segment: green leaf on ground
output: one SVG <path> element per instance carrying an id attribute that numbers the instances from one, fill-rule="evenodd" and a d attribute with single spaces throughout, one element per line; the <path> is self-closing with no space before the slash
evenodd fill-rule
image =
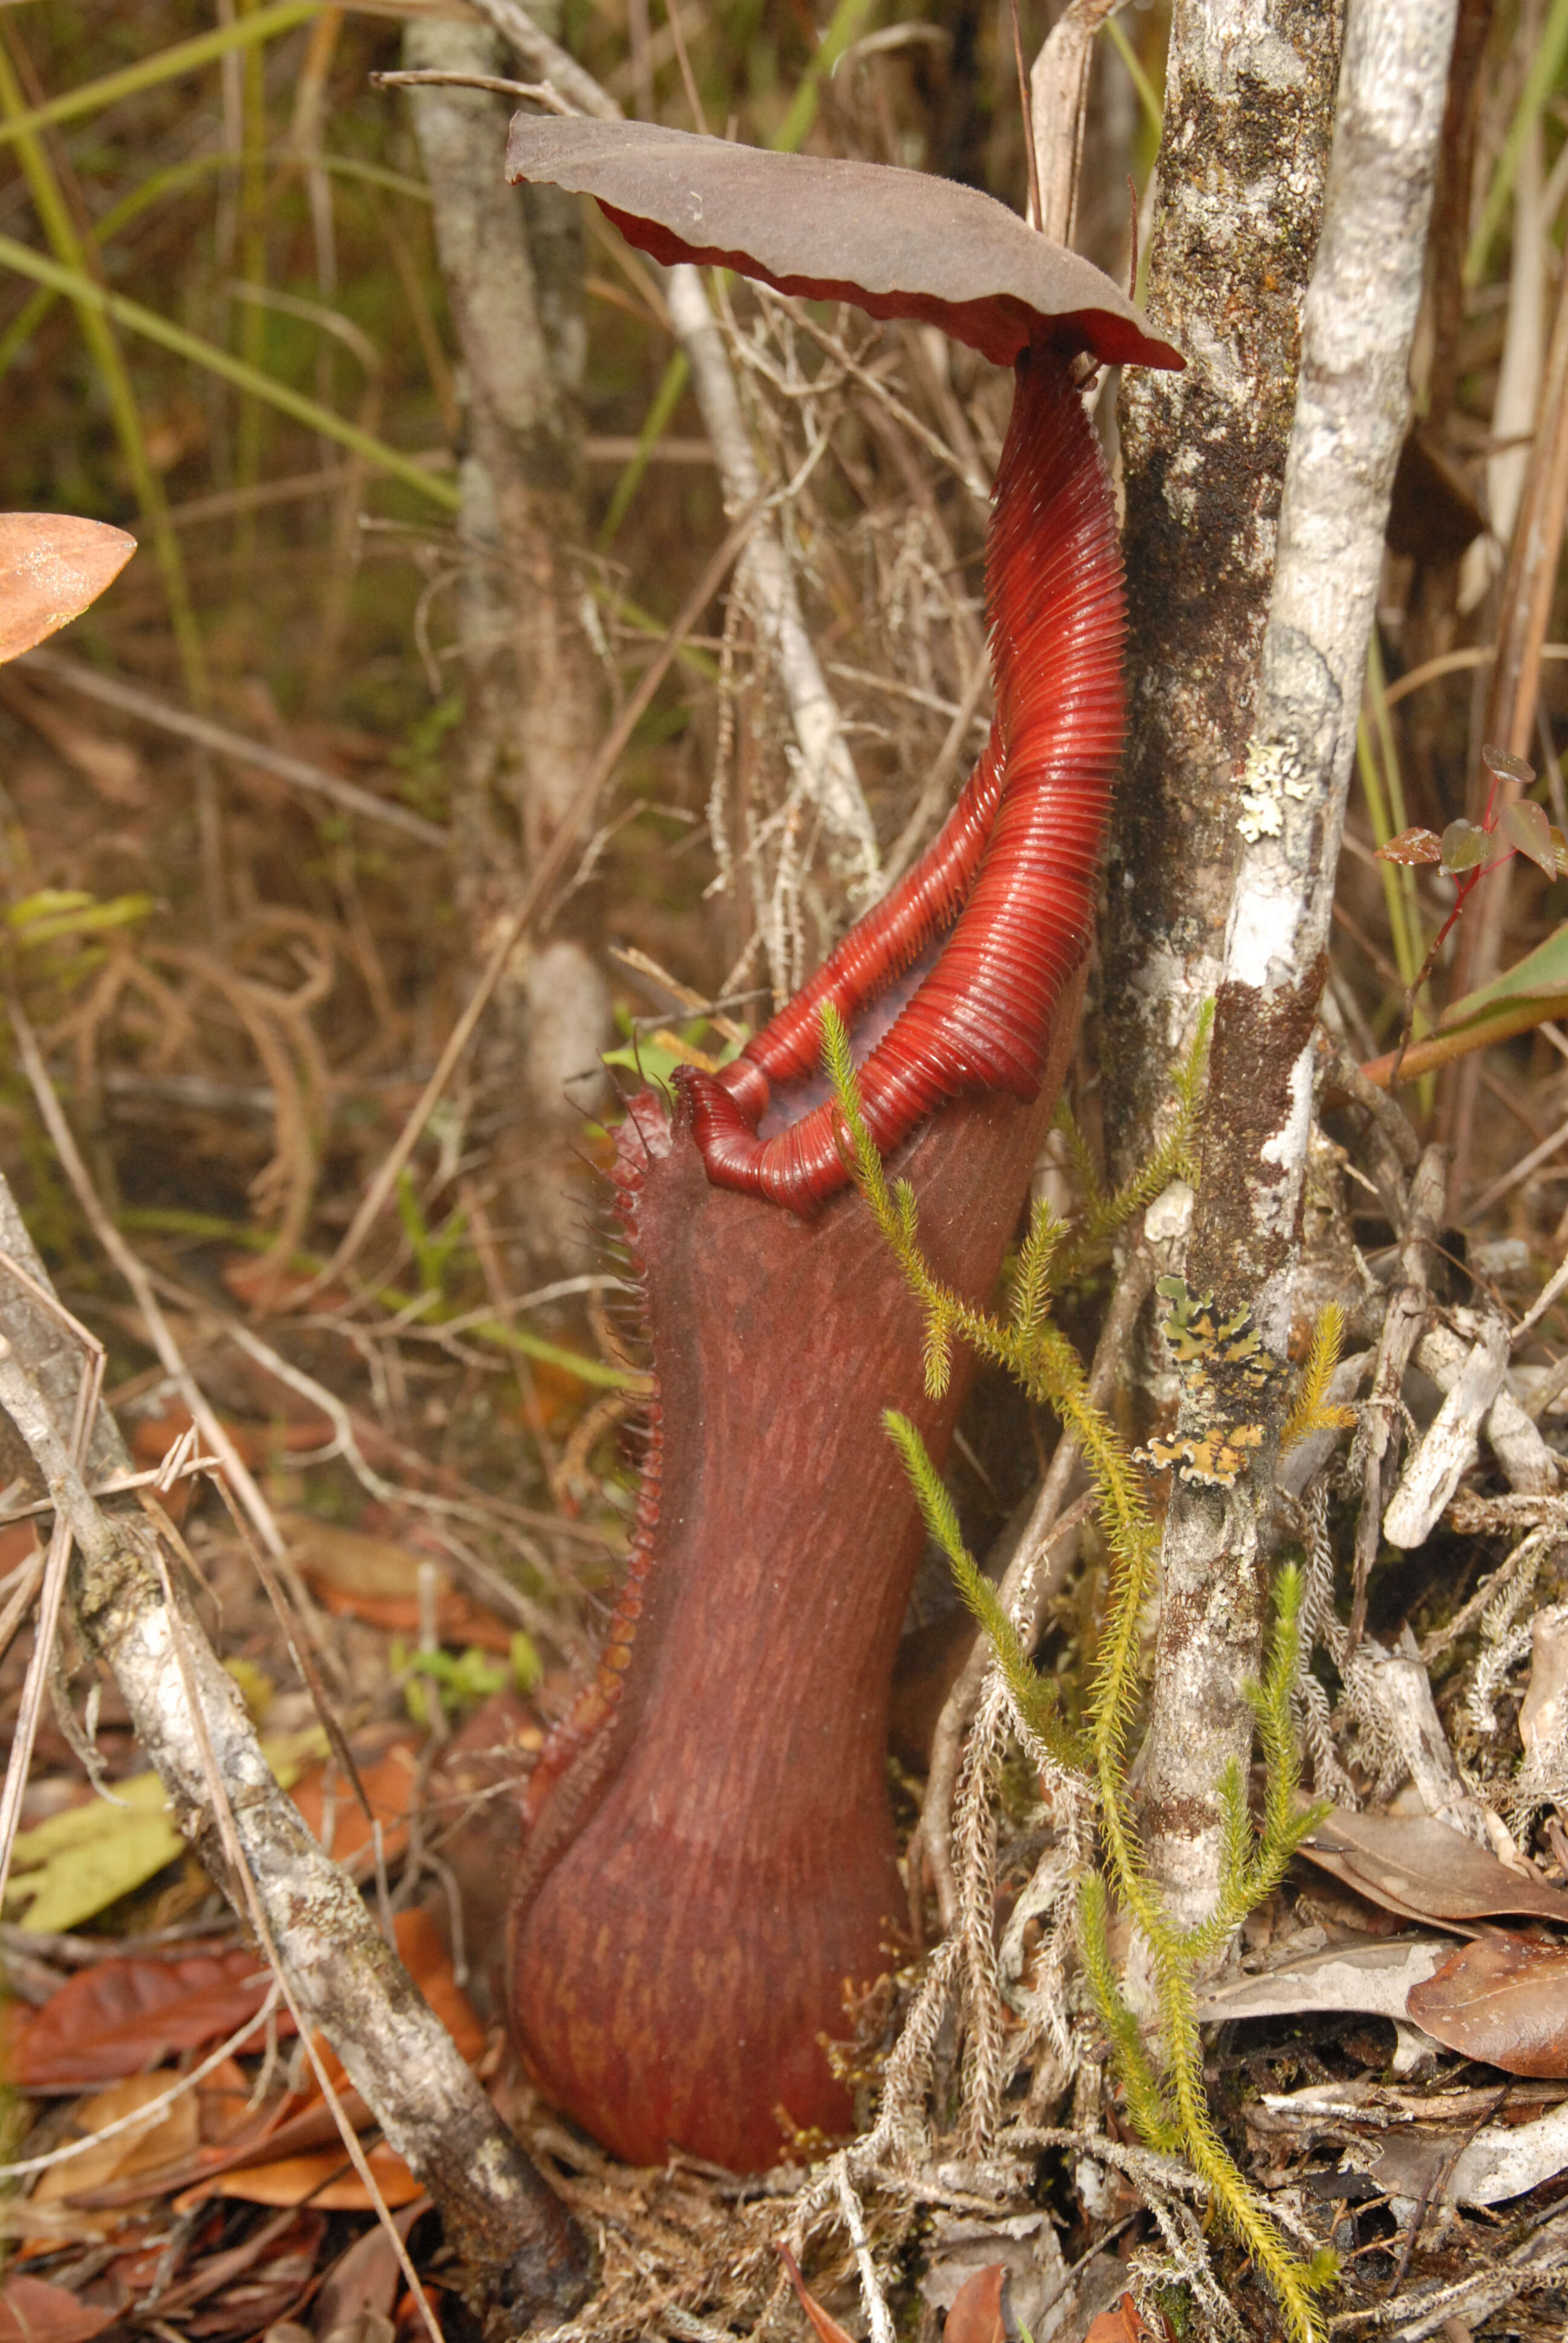
<path id="1" fill-rule="evenodd" d="M 150 1771 L 113 1785 L 114 1804 L 98 1795 L 58 1814 L 16 1837 L 5 1910 L 6 1918 L 31 1933 L 68 1933 L 146 1883 L 184 1851 L 186 1843 L 168 1813 L 163 1783 Z M 325 1737 L 317 1727 L 264 1744 L 264 1752 L 281 1787 L 290 1787 L 308 1761 L 325 1752 Z"/>

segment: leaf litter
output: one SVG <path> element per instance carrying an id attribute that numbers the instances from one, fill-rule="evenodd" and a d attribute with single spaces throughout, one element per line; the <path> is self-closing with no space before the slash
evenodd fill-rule
<path id="1" fill-rule="evenodd" d="M 360 1775 L 381 1824 L 380 1855 L 347 1783 L 322 1769 L 295 1794 L 317 1835 L 331 1836 L 377 1901 L 427 1896 L 426 1918 L 449 1938 L 492 1901 L 510 1795 L 579 1673 L 625 1530 L 626 1477 L 610 1439 L 589 1443 L 589 1539 L 555 1513 L 547 1473 L 510 1519 L 528 1443 L 565 1443 L 584 1419 L 583 1393 L 558 1361 L 513 1394 L 510 1354 L 463 1323 L 494 1297 L 477 1249 L 439 1306 L 419 1307 L 442 1212 L 486 1211 L 460 1115 L 418 1163 L 419 1259 L 317 1298 L 327 1323 L 276 1335 L 331 1398 L 349 1393 L 366 1455 L 412 1491 L 481 1518 L 388 1511 L 341 1456 L 302 1462 L 333 1446 L 337 1424 L 215 1332 L 239 1302 L 263 1317 L 309 1282 L 388 1129 L 416 1087 L 448 980 L 424 954 L 432 896 L 332 848 L 252 775 L 223 810 L 233 899 L 223 905 L 213 966 L 172 958 L 124 897 L 90 892 L 106 826 L 76 779 L 147 840 L 162 871 L 181 873 L 191 777 L 91 728 L 21 716 L 17 803 L 57 894 L 12 908 L 27 983 L 51 1008 L 50 1050 L 104 1110 L 105 1142 L 147 1186 L 127 1182 L 127 1226 L 182 1293 L 183 1330 L 246 1461 L 276 1482 L 297 1531 L 298 1618 L 336 1694 L 378 1723 L 408 1727 L 393 1642 L 508 1658 L 516 1621 L 485 1609 L 464 1572 L 481 1544 L 532 1604 L 545 1673 L 537 1703 L 483 1726 L 461 1686 L 390 1748 L 360 1742 Z M 1302 1711 L 1320 1786 L 1342 1799 L 1284 1887 L 1248 1922 L 1231 1973 L 1211 1988 L 1213 2103 L 1312 2237 L 1332 2237 L 1346 2256 L 1343 2300 L 1373 2300 L 1398 2267 L 1402 2225 L 1431 2189 L 1406 2290 L 1503 2267 L 1533 2244 L 1521 2192 L 1553 2187 L 1568 2163 L 1553 2067 L 1531 2068 L 1504 2095 L 1508 2057 L 1553 2059 L 1563 2028 L 1561 1926 L 1567 1898 L 1563 1736 L 1553 1724 L 1549 1614 L 1565 1594 L 1553 1538 L 1568 1537 L 1564 1498 L 1511 1476 L 1493 1414 L 1478 1425 L 1453 1501 L 1411 1561 L 1374 1571 L 1370 1625 L 1390 1647 L 1411 1614 L 1430 1642 L 1466 1607 L 1490 1572 L 1492 1594 L 1431 1667 L 1439 1720 L 1471 1792 L 1502 1835 L 1483 1847 L 1428 1815 L 1378 1810 L 1399 1793 L 1412 1754 L 1343 1642 L 1302 1680 Z M 86 1814 L 97 1862 L 148 1824 L 160 1835 L 89 1877 L 73 1832 L 30 1840 L 37 1891 L 7 1918 L 22 2042 L 59 2004 L 59 2048 L 86 2063 L 139 2054 L 147 2071 L 61 2077 L 14 2153 L 131 2117 L 100 2163 L 66 2160 L 6 2208 L 26 2265 L 0 2291 L 0 2339 L 89 2337 L 156 2288 L 154 2314 L 176 2332 L 236 2337 L 312 2316 L 307 2287 L 329 2260 L 339 2268 L 360 2241 L 317 2098 L 298 2086 L 297 2044 L 246 2045 L 143 2127 L 133 2119 L 196 2068 L 243 2015 L 252 1956 L 228 1939 L 196 1950 L 179 1934 L 216 1917 L 207 1886 L 162 1814 L 145 1813 L 111 1694 L 96 1720 L 110 1788 L 132 1811 L 99 1800 L 26 1816 L 29 1835 Z M 949 2322 L 1016 2309 L 1021 2282 L 1049 2267 L 1055 2297 L 1030 2332 L 1130 2343 L 1165 2334 L 1154 2288 L 1176 2277 L 1202 2313 L 1210 2252 L 1239 2299 L 1261 2318 L 1243 2270 L 1161 2161 L 1132 2147 L 1082 1997 L 1064 2001 L 1050 1916 L 1060 1908 L 1055 1873 L 1030 1896 L 1041 1863 L 1065 1865 L 1070 1819 L 1016 1752 L 995 1819 L 998 1918 L 1024 1906 L 1001 2040 L 1016 2056 L 1006 2120 L 1014 2147 L 957 2152 L 964 2110 L 950 2009 L 934 2027 L 918 2099 L 897 2153 L 854 2168 L 878 2266 L 890 2283 L 922 2257 L 960 2281 Z M 858 2330 L 866 2319 L 833 2214 L 812 2197 L 811 2143 L 761 2200 L 677 2159 L 661 2174 L 626 2174 L 570 2133 L 498 2068 L 495 2085 L 564 2194 L 605 2237 L 604 2337 L 799 2333 L 801 2316 L 779 2278 L 777 2235 L 798 2218 L 809 2293 Z M 856 608 L 855 563 L 875 579 L 868 627 L 897 611 L 921 670 L 934 725 L 921 733 L 895 692 L 852 702 L 864 737 L 884 739 L 911 771 L 938 749 L 964 684 L 961 573 L 947 516 L 889 508 L 849 544 L 814 514 L 814 555 L 835 625 Z M 309 1729 L 276 1632 L 209 1499 L 197 1501 L 191 1534 L 226 1648 L 276 1712 L 268 1731 Z M 1400 1195 L 1365 1126 L 1342 1115 L 1333 1133 L 1355 1179 L 1329 1263 L 1375 1342 L 1401 1230 L 1358 1182 Z M 732 322 L 759 432 L 789 478 L 804 444 L 792 434 L 814 394 L 782 312 L 739 307 Z M 1451 1006 L 1440 1031 L 1542 1021 L 1568 1001 L 1564 930 L 1523 919 L 1512 967 Z M 883 2106 L 910 2115 L 899 2026 L 921 1992 L 909 1949 L 860 2012 L 856 2056 L 869 2117 Z M 1516 1321 L 1567 1242 L 1547 1171 L 1466 1232 L 1523 1245 L 1524 1265 L 1501 1280 Z M 210 1964 L 177 2014 L 95 1990 L 114 1930 L 165 1939 L 126 1967 Z M 1516 1108 L 1549 1137 L 1567 1102 L 1546 1040 L 1527 1072 L 1494 1052 L 1503 1110 L 1483 1139 L 1508 1170 Z M 186 1427 L 139 1332 L 121 1324 L 125 1408 L 155 1466 Z M 339 709 L 281 728 L 334 769 L 394 772 L 389 723 L 377 737 Z M 729 779 L 776 747 L 743 626 L 725 640 L 749 731 Z M 1336 978 L 1355 1011 L 1386 1023 L 1385 981 L 1348 930 L 1336 935 Z M 910 394 L 985 445 L 988 406 L 962 370 Z M 1089 1645 L 1096 1560 L 1049 1625 L 1070 1663 Z M 1561 1312 L 1516 1349 L 1507 1374 L 1551 1376 L 1565 1341 Z M 459 1965 L 483 1999 L 481 1931 L 427 1977 L 457 2018 Z M 1393 1396 L 1418 1448 L 1435 1417 L 1434 1385 L 1413 1367 Z M 1476 1298 L 1468 1272 L 1440 1270 L 1423 1304 L 1433 1328 Z M 697 917 L 643 939 L 684 969 L 706 970 Z M 293 1247 L 240 1291 L 221 1265 L 242 1240 Z M 1506 835 L 1544 880 L 1543 808 L 1517 809 Z M 57 622 L 65 597 L 13 615 L 10 649 Z M 1342 1564 L 1355 1493 L 1336 1483 L 1322 1517 Z M 151 629 L 151 598 L 105 639 L 131 659 Z M 72 1750 L 45 1728 L 38 1788 L 64 1783 Z M 1379 905 L 1346 873 L 1342 907 L 1375 934 Z M 220 2188 L 271 2190 L 246 2234 Z M 478 1850 L 448 1892 L 437 1867 L 465 1832 Z M 667 871 L 629 859 L 633 899 L 656 899 Z M 42 2215 L 92 2225 L 92 2246 L 43 2235 Z M 643 653 L 606 636 L 618 689 Z M 203 930 L 191 880 L 174 880 L 187 933 Z M 1465 2206 L 1510 2207 L 1502 2245 Z M 579 1320 L 555 1328 L 612 1369 Z M 1331 2193 L 1354 2168 L 1369 2186 L 1359 2202 Z"/>

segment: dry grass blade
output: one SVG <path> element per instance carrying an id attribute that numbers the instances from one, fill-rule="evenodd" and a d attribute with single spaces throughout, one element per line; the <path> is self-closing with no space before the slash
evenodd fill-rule
<path id="1" fill-rule="evenodd" d="M 1505 578 L 1483 738 L 1503 745 L 1513 759 L 1525 759 L 1534 742 L 1543 655 L 1568 508 L 1568 278 L 1566 274 L 1559 294 L 1545 367 L 1540 409 Z M 1455 992 L 1466 992 L 1490 980 L 1498 971 L 1508 917 L 1512 865 L 1506 862 L 1491 874 L 1471 920 L 1460 928 L 1454 980 Z M 1453 1106 L 1455 1146 L 1450 1196 L 1463 1193 L 1473 1140 L 1480 1069 L 1473 1064 L 1462 1069 L 1456 1082 Z M 1519 781 L 1504 774 L 1496 791 L 1500 812 L 1520 796 Z"/>
<path id="2" fill-rule="evenodd" d="M 1514 758 L 1527 758 L 1533 743 L 1543 657 L 1568 505 L 1568 283 L 1560 291 L 1546 361 L 1535 434 L 1507 573 L 1484 727 L 1484 738 L 1503 744 Z"/>
<path id="3" fill-rule="evenodd" d="M 1045 236 L 1063 243 L 1071 242 L 1075 227 L 1091 70 L 1096 36 L 1123 0 L 1071 0 L 1053 25 L 1030 70 L 1030 98 L 1034 148 L 1042 160 L 1039 224 Z"/>
<path id="4" fill-rule="evenodd" d="M 1498 657 L 1498 646 L 1492 644 L 1467 647 L 1434 656 L 1413 668 L 1387 686 L 1383 695 L 1384 706 L 1390 709 L 1429 683 L 1448 675 L 1493 666 Z M 1568 644 L 1542 643 L 1540 654 L 1543 662 L 1568 659 Z"/>

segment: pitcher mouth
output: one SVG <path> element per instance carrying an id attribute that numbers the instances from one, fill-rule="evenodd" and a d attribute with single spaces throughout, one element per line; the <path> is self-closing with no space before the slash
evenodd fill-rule
<path id="1" fill-rule="evenodd" d="M 890 1031 L 922 980 L 935 966 L 952 930 L 950 927 L 934 940 L 873 1000 L 864 1004 L 849 1030 L 850 1053 L 858 1069 Z M 819 1071 L 809 1075 L 770 1084 L 767 1107 L 756 1123 L 757 1136 L 765 1141 L 779 1136 L 827 1102 L 833 1093 L 826 1073 Z"/>

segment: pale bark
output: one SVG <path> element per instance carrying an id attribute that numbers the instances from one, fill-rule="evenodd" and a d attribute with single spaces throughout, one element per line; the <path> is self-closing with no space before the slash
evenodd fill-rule
<path id="1" fill-rule="evenodd" d="M 1217 985 L 1217 1018 L 1202 1169 L 1188 1275 L 1193 1288 L 1253 1305 L 1265 1342 L 1284 1349 L 1312 1106 L 1312 1030 L 1324 977 L 1331 903 L 1390 488 L 1409 407 L 1408 376 L 1454 17 L 1454 0 L 1352 0 L 1321 241 L 1303 318 L 1301 377 L 1279 524 L 1279 547 L 1252 728 L 1231 822 L 1234 874 Z M 1150 1861 L 1181 1922 L 1197 1917 L 1211 1902 L 1221 1862 L 1218 1784 L 1227 1763 L 1247 1764 L 1252 1722 L 1242 1687 L 1260 1672 L 1263 1583 L 1258 1523 L 1272 1464 L 1265 1453 L 1253 1474 L 1222 1494 L 1176 1483 L 1164 1533 L 1162 1605 L 1142 1793 Z"/>
<path id="2" fill-rule="evenodd" d="M 1472 1347 L 1445 1394 L 1436 1417 L 1410 1457 L 1382 1520 L 1383 1534 L 1391 1544 L 1409 1551 L 1423 1544 L 1452 1496 L 1462 1473 L 1477 1458 L 1481 1423 L 1490 1412 L 1501 1390 L 1508 1355 L 1507 1329 L 1500 1315 L 1490 1312 L 1480 1340 Z"/>
<path id="3" fill-rule="evenodd" d="M 10 1276 L 0 1276 L 0 1401 L 26 1445 L 44 1487 L 67 1518 L 75 1544 L 68 1595 L 83 1648 L 115 1676 L 141 1747 L 165 1784 L 175 1821 L 243 1918 L 252 1917 L 251 1898 L 229 1855 L 236 1846 L 297 2015 L 337 2050 L 350 2083 L 435 2201 L 459 2263 L 465 2293 L 495 2341 L 573 2308 L 586 2290 L 586 2263 L 564 2211 L 496 2115 L 480 2084 L 377 1930 L 347 1873 L 322 1852 L 271 1774 L 238 1694 L 179 1587 L 179 1569 L 134 1497 L 95 1501 L 70 1461 L 67 1443 L 81 1368 L 57 1322 Z M 0 1249 L 44 1286 L 49 1282 L 5 1182 L 0 1178 Z M 112 1415 L 100 1406 L 85 1450 L 85 1470 L 95 1479 L 126 1471 L 130 1463 Z M 215 1811 L 209 1764 L 226 1790 L 233 1827 Z"/>
<path id="4" fill-rule="evenodd" d="M 460 468 L 460 537 L 467 558 L 461 630 L 472 698 L 466 726 L 469 764 L 458 806 L 458 842 L 466 868 L 507 865 L 516 846 L 501 823 L 509 811 L 531 856 L 556 828 L 595 746 L 598 710 L 591 649 L 577 613 L 582 586 L 572 558 L 584 536 L 576 394 L 580 387 L 586 337 L 572 276 L 581 273 L 576 206 L 554 190 L 511 191 L 501 172 L 508 114 L 505 101 L 471 88 L 421 87 L 407 94 L 431 196 L 437 252 L 465 369 L 467 442 Z M 494 74 L 501 59 L 494 34 L 471 25 L 417 24 L 406 35 L 407 62 L 415 68 Z M 487 727 L 482 759 L 474 736 Z"/>
<path id="5" fill-rule="evenodd" d="M 1562 1462 L 1542 1435 L 1531 1414 L 1506 1388 L 1500 1389 L 1483 1417 L 1485 1437 L 1511 1489 L 1519 1494 L 1547 1494 L 1560 1486 Z M 1470 1353 L 1463 1332 L 1442 1323 L 1432 1325 L 1416 1346 L 1415 1361 L 1446 1395 L 1463 1371 Z M 1455 1326 L 1469 1329 L 1476 1322 L 1470 1312 L 1455 1311 Z"/>
<path id="6" fill-rule="evenodd" d="M 1427 1813 L 1483 1846 L 1492 1847 L 1493 1838 L 1485 1805 L 1465 1785 L 1436 1709 L 1428 1672 L 1407 1626 L 1395 1648 L 1389 1650 L 1368 1637 L 1345 1663 L 1349 1678 L 1361 1680 L 1360 1687 L 1402 1761 Z"/>
<path id="7" fill-rule="evenodd" d="M 1121 396 L 1130 643 L 1128 745 L 1111 840 L 1104 942 L 1105 1111 L 1111 1166 L 1119 1180 L 1141 1163 L 1169 1091 L 1169 1068 L 1218 980 L 1235 852 L 1236 794 L 1251 730 L 1298 359 L 1301 312 L 1319 231 L 1340 37 L 1339 0 L 1289 0 L 1266 11 L 1245 0 L 1179 0 L 1174 9 L 1148 289 L 1151 322 L 1185 352 L 1184 374 L 1130 369 Z"/>
<path id="8" fill-rule="evenodd" d="M 578 558 L 587 532 L 580 490 L 579 390 L 587 340 L 580 311 L 580 225 L 576 200 L 553 188 L 510 189 L 502 171 L 508 110 L 505 101 L 477 89 L 427 85 L 408 94 L 430 195 L 438 258 L 463 360 L 466 444 L 460 457 L 458 627 L 466 686 L 461 769 L 452 818 L 457 900 L 476 970 L 505 927 L 524 871 L 537 865 L 572 805 L 598 746 L 599 696 L 594 653 L 578 610 L 588 583 Z M 581 1115 L 604 1081 L 597 1059 L 611 1034 L 608 983 L 582 940 L 563 936 L 553 945 L 549 995 L 575 1038 L 569 1064 L 532 1047 L 538 991 L 523 952 L 504 978 L 478 1058 L 484 1091 L 521 1120 L 507 1129 L 498 1155 L 528 1255 L 543 1262 L 580 1250 L 581 1182 L 571 1153 Z M 413 68 L 492 74 L 502 58 L 495 34 L 473 24 L 422 23 L 408 27 L 405 57 Z"/>

